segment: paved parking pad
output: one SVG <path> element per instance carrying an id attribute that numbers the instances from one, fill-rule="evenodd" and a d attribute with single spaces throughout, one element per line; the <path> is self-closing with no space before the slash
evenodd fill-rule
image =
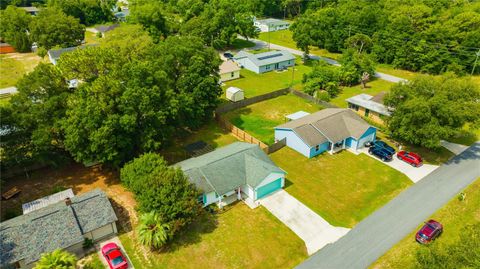
<path id="1" fill-rule="evenodd" d="M 105 245 L 112 242 L 117 244 L 120 248 L 122 253 L 127 260 L 128 264 L 128 269 L 134 269 L 133 265 L 126 252 L 121 242 L 117 236 L 114 237 L 107 240 L 102 241 L 96 244 L 95 247 L 100 258 L 105 267 L 105 268 L 109 269 L 109 267 L 106 261 L 101 252 L 101 248 Z"/>
<path id="2" fill-rule="evenodd" d="M 399 171 L 407 176 L 412 182 L 416 183 L 429 174 L 438 168 L 439 166 L 428 164 L 424 164 L 419 167 L 415 167 L 405 162 L 398 159 L 395 154 L 392 160 L 388 162 L 384 162 L 375 156 L 368 153 L 368 148 L 362 148 L 357 151 L 367 155 Z"/>
<path id="3" fill-rule="evenodd" d="M 311 255 L 326 245 L 336 241 L 347 233 L 350 229 L 332 226 L 320 216 L 314 212 L 309 208 L 289 194 L 284 190 L 280 190 L 260 200 L 260 204 L 262 205 L 281 221 L 295 233 L 305 242 L 308 254 Z"/>

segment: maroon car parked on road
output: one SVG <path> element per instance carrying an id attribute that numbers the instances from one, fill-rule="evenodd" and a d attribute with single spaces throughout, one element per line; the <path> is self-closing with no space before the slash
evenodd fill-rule
<path id="1" fill-rule="evenodd" d="M 116 244 L 112 242 L 107 244 L 103 246 L 101 250 L 102 254 L 105 258 L 108 264 L 110 269 L 127 269 L 128 267 L 127 259 L 125 258 L 117 244 Z"/>
<path id="2" fill-rule="evenodd" d="M 402 151 L 401 151 L 397 153 L 397 158 L 415 167 L 417 167 L 421 166 L 423 162 L 421 157 L 417 154 L 412 152 Z"/>
<path id="3" fill-rule="evenodd" d="M 427 244 L 438 237 L 443 231 L 443 225 L 438 222 L 434 220 L 429 220 L 416 234 L 416 241 L 422 244 Z"/>

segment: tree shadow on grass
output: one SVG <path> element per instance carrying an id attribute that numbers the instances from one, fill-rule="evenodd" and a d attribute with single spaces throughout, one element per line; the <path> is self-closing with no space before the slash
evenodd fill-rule
<path id="1" fill-rule="evenodd" d="M 218 222 L 217 215 L 207 212 L 203 212 L 194 222 L 187 226 L 183 228 L 183 230 L 175 236 L 174 240 L 164 248 L 158 251 L 160 253 L 172 253 L 178 250 L 187 246 L 200 243 L 202 240 L 202 235 L 206 234 L 211 233 L 217 228 Z"/>
<path id="2" fill-rule="evenodd" d="M 111 203 L 115 213 L 118 219 L 117 224 L 118 234 L 123 234 L 131 231 L 132 230 L 132 226 L 131 217 L 129 211 L 119 203 L 113 199 L 109 199 Z"/>

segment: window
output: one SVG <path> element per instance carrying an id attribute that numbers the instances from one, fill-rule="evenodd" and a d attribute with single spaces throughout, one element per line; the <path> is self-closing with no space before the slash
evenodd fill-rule
<path id="1" fill-rule="evenodd" d="M 204 199 L 203 195 L 200 195 L 197 199 L 199 203 L 203 204 L 204 203 Z"/>
<path id="2" fill-rule="evenodd" d="M 270 68 L 270 65 L 266 65 L 265 68 L 267 70 L 271 69 Z"/>
<path id="3" fill-rule="evenodd" d="M 353 110 L 358 111 L 359 110 L 359 106 L 351 103 L 348 103 L 348 107 Z"/>
<path id="4" fill-rule="evenodd" d="M 215 191 L 215 198 L 218 198 L 219 196 Z"/>
<path id="5" fill-rule="evenodd" d="M 365 109 L 365 117 L 368 117 L 369 115 L 369 109 Z"/>
<path id="6" fill-rule="evenodd" d="M 231 76 L 233 79 L 234 75 L 234 72 L 231 72 Z"/>
<path id="7" fill-rule="evenodd" d="M 315 150 L 318 151 L 319 151 L 320 145 L 316 145 Z"/>

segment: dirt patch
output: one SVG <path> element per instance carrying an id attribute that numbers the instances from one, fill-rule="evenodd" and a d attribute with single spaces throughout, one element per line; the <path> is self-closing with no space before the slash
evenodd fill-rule
<path id="1" fill-rule="evenodd" d="M 72 188 L 75 195 L 77 195 L 99 188 L 106 192 L 110 199 L 119 219 L 119 229 L 126 232 L 130 231 L 132 226 L 132 221 L 136 223 L 136 216 L 135 209 L 136 203 L 133 194 L 125 189 L 120 183 L 119 179 L 119 175 L 117 171 L 96 166 L 87 168 L 79 164 L 73 164 L 58 168 L 47 168 L 36 171 L 27 176 L 18 176 L 7 180 L 1 189 L 2 193 L 15 186 L 21 189 L 21 193 L 10 199 L 1 201 L 1 212 L 2 220 L 4 220 L 5 214 L 13 211 L 18 214 L 22 214 L 22 204 L 51 194 L 61 189 Z"/>

